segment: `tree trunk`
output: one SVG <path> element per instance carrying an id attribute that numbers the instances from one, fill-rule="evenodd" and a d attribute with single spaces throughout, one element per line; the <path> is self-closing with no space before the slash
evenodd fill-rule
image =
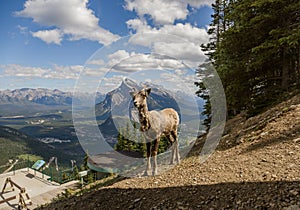
<path id="1" fill-rule="evenodd" d="M 298 59 L 295 71 L 296 71 L 296 86 L 299 87 L 300 87 L 300 45 L 298 48 Z"/>
<path id="2" fill-rule="evenodd" d="M 289 75 L 289 61 L 286 51 L 286 49 L 283 49 L 283 58 L 282 75 L 282 80 L 281 85 L 283 90 L 287 90 L 288 89 Z"/>

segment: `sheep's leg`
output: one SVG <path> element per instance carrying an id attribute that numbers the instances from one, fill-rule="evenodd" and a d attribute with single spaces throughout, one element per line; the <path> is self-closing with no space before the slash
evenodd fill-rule
<path id="1" fill-rule="evenodd" d="M 153 160 L 153 176 L 157 175 L 157 156 L 159 144 L 159 138 L 158 138 L 154 140 L 154 149 L 152 154 Z"/>
<path id="2" fill-rule="evenodd" d="M 177 163 L 180 163 L 180 158 L 179 149 L 179 145 L 177 131 L 173 131 L 172 134 L 173 139 L 174 137 L 174 147 L 176 159 Z"/>
<path id="3" fill-rule="evenodd" d="M 176 153 L 176 159 L 177 163 L 180 163 L 180 159 L 179 148 L 178 140 L 176 140 L 175 143 L 174 148 L 175 146 L 175 152 L 176 150 L 175 155 Z"/>
<path id="4" fill-rule="evenodd" d="M 172 154 L 170 164 L 173 165 L 175 160 L 175 145 L 172 145 L 172 152 L 171 156 Z"/>
<path id="5" fill-rule="evenodd" d="M 151 173 L 151 142 L 147 142 L 146 144 L 147 150 L 147 167 L 145 173 L 145 175 L 149 176 Z"/>
<path id="6" fill-rule="evenodd" d="M 173 140 L 172 135 L 168 135 L 167 137 L 170 143 L 171 143 L 171 147 L 172 151 L 171 156 L 170 165 L 173 165 L 175 160 L 175 151 L 174 138 Z"/>

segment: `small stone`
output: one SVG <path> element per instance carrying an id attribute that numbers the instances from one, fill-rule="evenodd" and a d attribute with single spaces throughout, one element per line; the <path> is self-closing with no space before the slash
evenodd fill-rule
<path id="1" fill-rule="evenodd" d="M 262 136 L 264 136 L 268 134 L 268 132 L 263 132 L 259 135 Z"/>
<path id="2" fill-rule="evenodd" d="M 134 207 L 135 206 L 131 205 L 127 208 L 132 209 L 134 209 Z"/>
<path id="3" fill-rule="evenodd" d="M 293 195 L 295 196 L 298 195 L 298 191 L 296 190 L 290 190 L 289 192 Z"/>
<path id="4" fill-rule="evenodd" d="M 283 209 L 284 210 L 299 210 L 300 208 L 300 206 L 296 205 L 292 205 Z"/>
<path id="5" fill-rule="evenodd" d="M 297 138 L 292 141 L 295 143 L 300 142 L 300 138 Z"/>

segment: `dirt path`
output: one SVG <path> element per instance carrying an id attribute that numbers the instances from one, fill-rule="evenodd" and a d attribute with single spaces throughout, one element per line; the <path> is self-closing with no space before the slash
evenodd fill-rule
<path id="1" fill-rule="evenodd" d="M 125 179 L 110 186 L 98 189 L 78 197 L 74 197 L 50 205 L 47 209 L 177 209 L 296 209 L 300 209 L 300 94 L 290 100 L 281 104 L 254 118 L 246 119 L 240 116 L 228 122 L 227 129 L 218 150 L 205 162 L 201 165 L 199 159 L 200 143 L 196 145 L 190 156 L 184 160 L 180 164 L 156 177 L 149 177 Z"/>
<path id="2" fill-rule="evenodd" d="M 9 168 L 8 168 L 3 172 L 1 173 L 3 174 L 8 172 L 17 164 L 19 160 L 17 158 L 14 163 L 13 162 Z"/>

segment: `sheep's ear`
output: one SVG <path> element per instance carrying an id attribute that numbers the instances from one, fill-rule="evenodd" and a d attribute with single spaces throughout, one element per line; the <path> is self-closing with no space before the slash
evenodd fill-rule
<path id="1" fill-rule="evenodd" d="M 146 91 L 147 96 L 150 94 L 151 90 L 151 88 L 147 88 Z"/>
<path id="2" fill-rule="evenodd" d="M 131 91 L 128 93 L 132 96 L 130 97 L 134 97 L 135 93 L 136 95 L 137 90 L 133 87 Z"/>
<path id="3" fill-rule="evenodd" d="M 134 97 L 135 93 L 135 91 L 130 91 L 129 93 L 131 97 Z"/>

